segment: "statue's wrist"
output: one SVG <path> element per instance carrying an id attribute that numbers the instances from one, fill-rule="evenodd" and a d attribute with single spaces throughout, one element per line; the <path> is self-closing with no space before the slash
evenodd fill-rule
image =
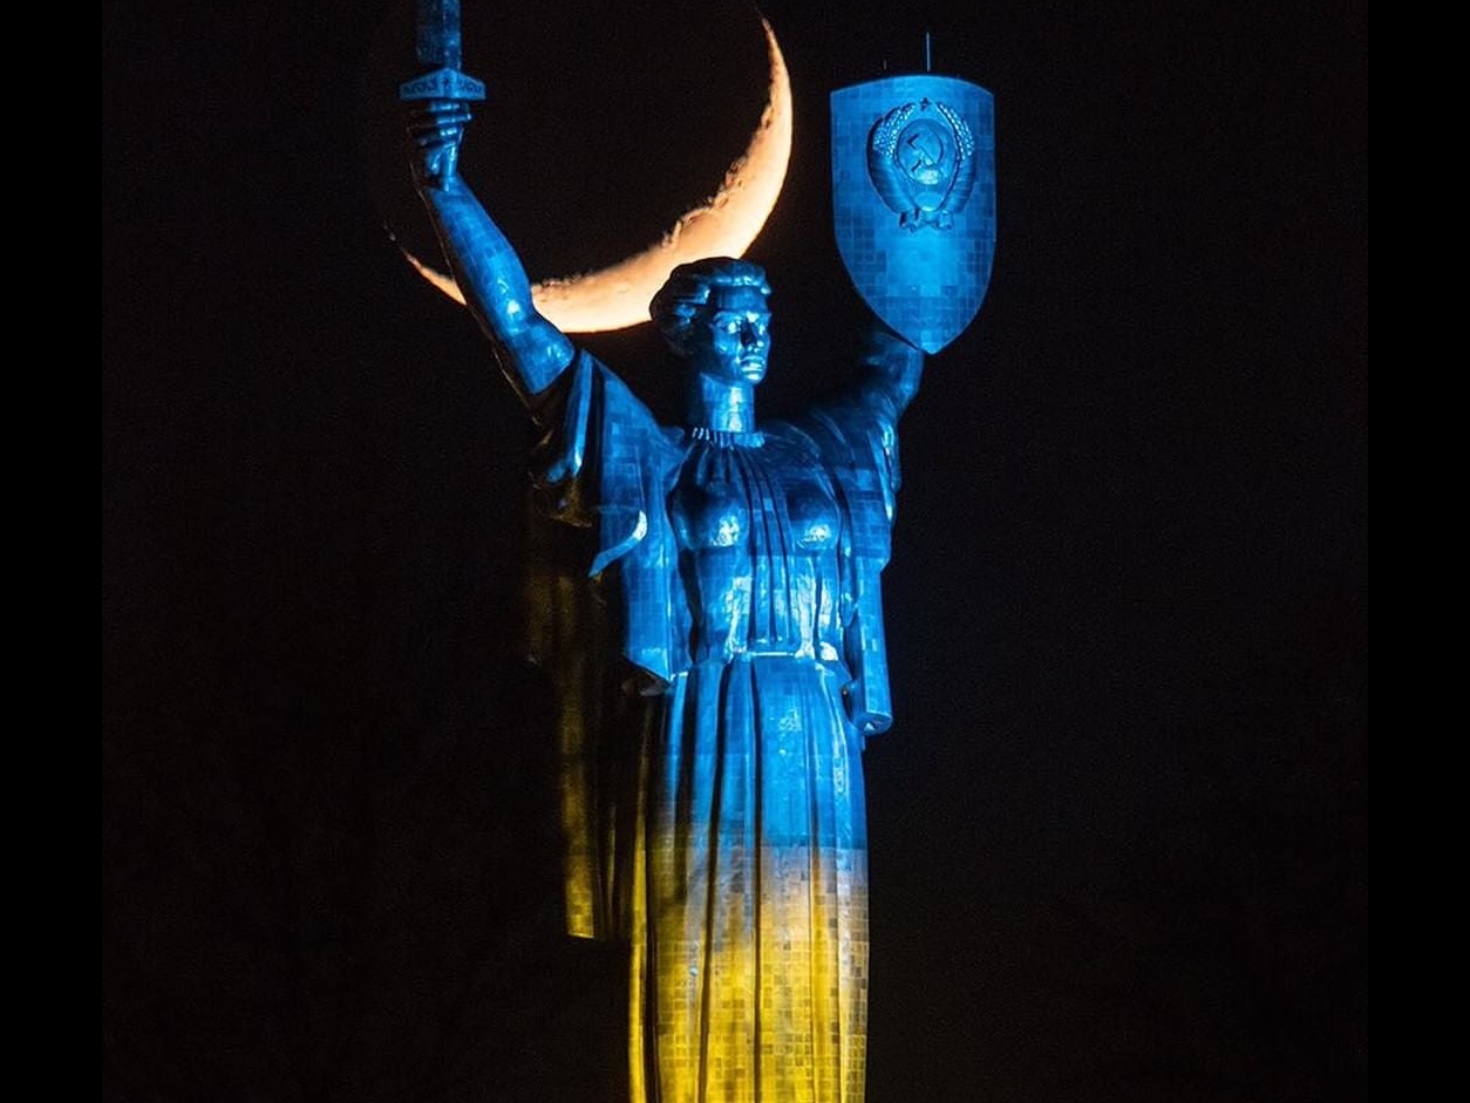
<path id="1" fill-rule="evenodd" d="M 422 194 L 433 193 L 444 195 L 460 194 L 466 191 L 466 187 L 458 172 L 453 170 L 447 173 L 421 173 L 416 178 L 418 189 Z"/>

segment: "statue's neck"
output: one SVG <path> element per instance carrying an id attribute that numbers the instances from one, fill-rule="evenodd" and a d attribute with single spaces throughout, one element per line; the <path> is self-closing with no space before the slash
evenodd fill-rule
<path id="1" fill-rule="evenodd" d="M 689 387 L 686 414 L 687 424 L 692 428 L 699 427 L 726 432 L 747 433 L 756 431 L 753 383 L 723 381 L 701 373 L 694 373 Z"/>

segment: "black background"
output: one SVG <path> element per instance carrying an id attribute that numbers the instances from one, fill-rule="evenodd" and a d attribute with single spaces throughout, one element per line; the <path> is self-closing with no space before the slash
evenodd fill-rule
<path id="1" fill-rule="evenodd" d="M 990 291 L 976 323 L 933 361 L 903 427 L 905 482 L 886 592 L 897 724 L 868 750 L 873 946 L 869 1076 L 871 1103 L 1366 1100 L 1367 724 L 1366 11 L 1359 3 L 772 3 L 764 5 L 792 68 L 797 126 L 793 165 L 778 208 L 751 252 L 775 282 L 776 342 L 762 408 L 781 411 L 835 378 L 834 352 L 860 312 L 830 239 L 826 95 L 839 86 L 921 66 L 931 30 L 934 68 L 981 83 L 996 95 L 999 233 Z M 103 1072 L 108 1100 L 602 1101 L 621 1066 L 619 951 L 561 937 L 545 690 L 515 644 L 526 423 L 469 317 L 409 269 L 383 222 L 408 243 L 421 233 L 392 142 L 392 88 L 412 56 L 388 2 L 207 6 L 174 2 L 104 7 Z M 751 130 L 763 95 L 761 38 L 745 5 L 648 3 L 631 13 L 574 0 L 466 14 L 466 67 L 491 87 L 467 143 L 467 174 L 540 278 L 595 266 L 640 248 L 714 187 Z M 667 358 L 645 328 L 586 340 L 661 412 L 673 411 Z"/>

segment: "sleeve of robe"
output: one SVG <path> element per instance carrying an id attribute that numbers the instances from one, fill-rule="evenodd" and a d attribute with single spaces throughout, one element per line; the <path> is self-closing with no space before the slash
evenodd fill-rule
<path id="1" fill-rule="evenodd" d="M 532 456 L 532 519 L 529 529 L 527 620 L 530 657 L 549 674 L 557 699 L 561 813 L 567 928 L 572 935 L 600 938 L 623 936 L 640 795 L 638 749 L 653 711 L 651 696 L 687 660 L 688 616 L 673 586 L 675 549 L 663 505 L 679 454 L 673 438 L 615 374 L 583 350 L 568 370 L 537 403 L 533 412 L 543 435 Z"/>
<path id="2" fill-rule="evenodd" d="M 881 332 L 874 333 L 863 355 L 872 362 L 863 365 L 855 382 L 813 407 L 794 424 L 813 440 L 830 469 L 846 516 L 841 551 L 850 604 L 844 624 L 844 656 L 853 679 L 845 691 L 849 717 L 865 737 L 884 733 L 893 722 L 880 575 L 891 555 L 891 536 L 901 478 L 897 427 L 900 416 L 913 394 L 922 365 L 922 354 L 905 343 Z M 886 366 L 881 371 L 872 366 L 880 361 Z"/>

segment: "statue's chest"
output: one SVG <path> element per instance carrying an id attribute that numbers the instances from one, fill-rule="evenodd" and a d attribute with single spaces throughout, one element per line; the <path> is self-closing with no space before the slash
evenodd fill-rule
<path id="1" fill-rule="evenodd" d="M 669 502 L 671 520 L 681 549 L 696 552 L 712 549 L 744 549 L 751 554 L 778 557 L 788 555 L 816 555 L 836 547 L 840 529 L 840 512 L 828 478 L 822 468 L 803 452 L 771 442 L 760 448 L 697 448 L 685 462 Z"/>

